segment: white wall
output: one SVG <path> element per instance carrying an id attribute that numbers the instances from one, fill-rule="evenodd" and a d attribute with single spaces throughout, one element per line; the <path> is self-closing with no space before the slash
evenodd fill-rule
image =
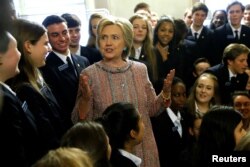
<path id="1" fill-rule="evenodd" d="M 95 5 L 93 5 L 89 8 L 94 7 L 105 8 L 106 6 L 110 12 L 110 14 L 121 17 L 128 18 L 133 15 L 133 10 L 136 4 L 140 2 L 145 2 L 149 4 L 151 8 L 151 11 L 156 11 L 160 17 L 162 14 L 170 15 L 176 18 L 182 18 L 184 13 L 185 9 L 191 7 L 192 5 L 193 0 L 95 0 Z M 93 2 L 93 0 L 86 0 L 86 2 L 91 1 Z M 107 4 L 105 6 L 101 5 L 103 4 Z"/>

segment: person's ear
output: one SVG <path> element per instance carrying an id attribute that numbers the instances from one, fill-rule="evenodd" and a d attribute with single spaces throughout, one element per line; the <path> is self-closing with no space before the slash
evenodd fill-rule
<path id="1" fill-rule="evenodd" d="M 194 133 L 192 128 L 190 126 L 188 129 L 190 135 L 193 136 L 194 136 Z"/>
<path id="2" fill-rule="evenodd" d="M 31 45 L 30 41 L 25 41 L 24 44 L 24 49 L 25 49 L 27 53 L 31 53 L 32 49 L 32 43 Z"/>
<path id="3" fill-rule="evenodd" d="M 130 130 L 130 136 L 132 139 L 136 139 L 138 133 L 134 130 L 132 130 L 134 129 Z"/>

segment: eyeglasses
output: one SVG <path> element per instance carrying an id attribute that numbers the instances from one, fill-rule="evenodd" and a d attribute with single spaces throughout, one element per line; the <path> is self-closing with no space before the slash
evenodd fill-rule
<path id="1" fill-rule="evenodd" d="M 243 106 L 244 107 L 250 107 L 250 102 L 240 103 L 238 102 L 234 104 L 234 108 L 235 107 L 239 108 Z"/>

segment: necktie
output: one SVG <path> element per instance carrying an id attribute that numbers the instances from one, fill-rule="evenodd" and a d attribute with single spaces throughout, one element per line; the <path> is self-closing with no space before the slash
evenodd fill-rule
<path id="1" fill-rule="evenodd" d="M 74 74 L 76 77 L 76 72 L 73 64 L 72 63 L 72 62 L 69 57 L 66 58 L 68 65 L 68 67 Z"/>
<path id="2" fill-rule="evenodd" d="M 182 127 L 180 121 L 181 120 L 176 120 L 175 123 L 174 123 L 177 128 L 177 130 L 180 136 L 182 137 Z"/>
<path id="3" fill-rule="evenodd" d="M 235 39 L 238 40 L 239 39 L 238 34 L 238 30 L 233 31 L 235 32 Z"/>
<path id="4" fill-rule="evenodd" d="M 198 33 L 196 31 L 194 34 L 195 40 L 199 39 L 198 38 Z"/>

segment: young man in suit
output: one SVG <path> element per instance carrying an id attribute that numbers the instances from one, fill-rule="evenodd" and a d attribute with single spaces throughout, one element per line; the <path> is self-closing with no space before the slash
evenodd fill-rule
<path id="1" fill-rule="evenodd" d="M 96 48 L 92 48 L 83 46 L 80 45 L 81 33 L 81 22 L 79 18 L 76 15 L 72 14 L 66 13 L 61 16 L 67 21 L 68 31 L 69 29 L 70 41 L 69 48 L 72 54 L 76 54 L 77 55 L 86 57 L 89 61 L 90 65 L 101 60 L 102 59 L 102 55 L 101 54 Z"/>
<path id="2" fill-rule="evenodd" d="M 49 41 L 52 47 L 52 52 L 47 56 L 46 61 L 46 65 L 40 69 L 46 82 L 50 87 L 57 100 L 63 111 L 62 111 L 61 115 L 63 119 L 63 122 L 66 128 L 70 128 L 73 124 L 71 120 L 71 113 L 74 107 L 77 94 L 78 87 L 79 77 L 80 72 L 89 65 L 89 61 L 84 57 L 71 54 L 69 47 L 70 39 L 67 25 L 66 21 L 62 17 L 55 15 L 50 15 L 43 20 L 43 25 L 47 28 L 48 38 L 49 36 Z"/>
<path id="3" fill-rule="evenodd" d="M 212 49 L 216 52 L 214 54 L 216 59 L 215 60 L 216 64 L 220 63 L 225 47 L 232 43 L 239 43 L 244 44 L 248 47 L 250 47 L 250 28 L 246 26 L 241 24 L 241 20 L 242 20 L 245 7 L 240 2 L 236 1 L 235 1 L 230 4 L 227 7 L 226 12 L 227 10 L 228 19 L 228 23 L 214 30 L 214 49 Z"/>
<path id="4" fill-rule="evenodd" d="M 213 58 L 211 52 L 211 45 L 213 37 L 213 32 L 205 26 L 204 27 L 204 22 L 207 17 L 208 11 L 209 11 L 207 7 L 204 3 L 196 2 L 192 8 L 192 19 L 193 21 L 188 31 L 186 38 L 188 40 L 190 40 L 196 43 L 196 53 L 193 54 L 200 56 L 198 57 L 205 57 L 212 63 Z"/>
<path id="5" fill-rule="evenodd" d="M 248 54 L 250 53 L 250 49 L 243 44 L 239 44 L 235 43 L 233 44 L 229 44 L 225 49 L 223 55 L 223 63 L 214 66 L 205 71 L 205 72 L 209 72 L 213 74 L 217 77 L 220 90 L 221 103 L 225 105 L 229 105 L 230 103 L 231 94 L 235 91 L 242 90 L 246 90 L 247 83 L 248 79 L 248 75 L 245 72 L 248 66 L 247 59 L 248 61 Z"/>

